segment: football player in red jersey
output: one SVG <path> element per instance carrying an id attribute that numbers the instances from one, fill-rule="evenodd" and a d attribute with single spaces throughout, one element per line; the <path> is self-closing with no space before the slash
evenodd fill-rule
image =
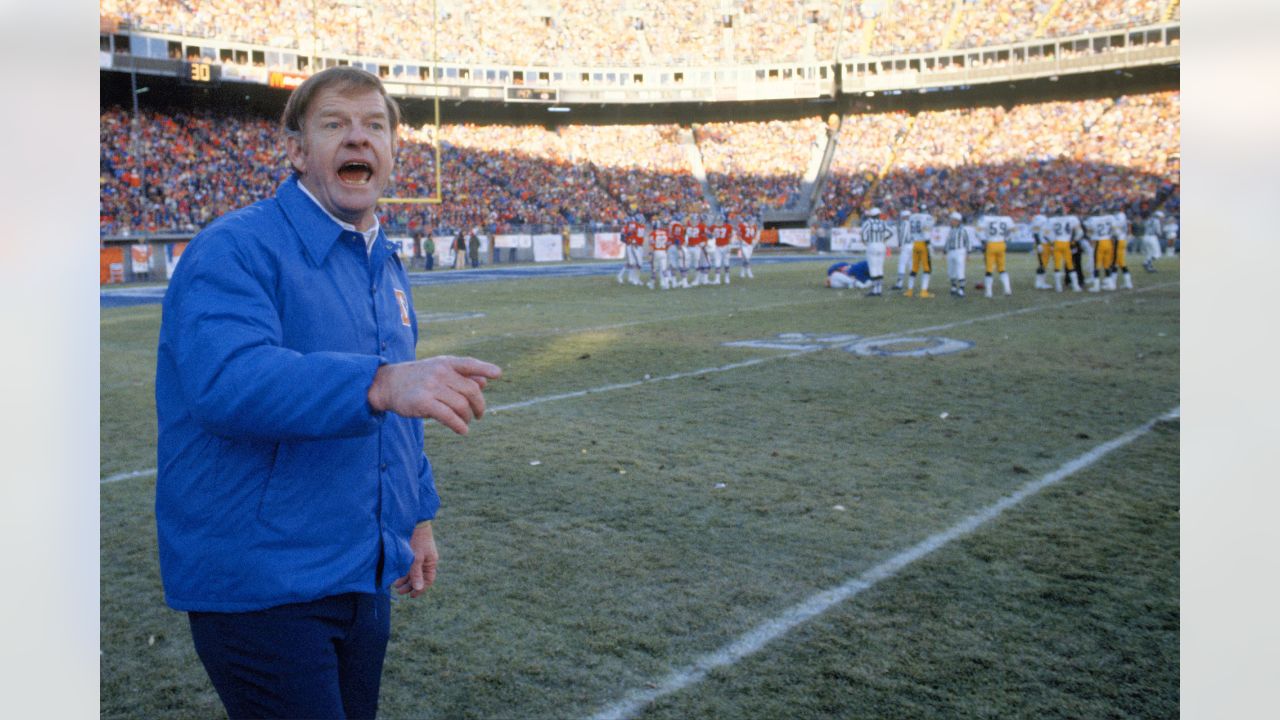
<path id="1" fill-rule="evenodd" d="M 651 277 L 646 287 L 653 289 L 656 281 L 659 287 L 664 290 L 669 288 L 671 283 L 668 250 L 670 245 L 669 224 L 660 220 L 655 223 L 651 236 L 652 240 Z"/>
<path id="2" fill-rule="evenodd" d="M 673 273 L 672 287 L 690 287 L 687 275 L 688 264 L 685 259 L 686 233 L 686 227 L 677 217 L 669 224 L 669 233 L 671 245 L 675 249 L 674 270 L 678 271 L 680 280 L 676 282 Z"/>
<path id="3" fill-rule="evenodd" d="M 692 286 L 707 284 L 707 260 L 706 245 L 709 229 L 700 219 L 697 223 L 690 222 L 686 231 L 687 242 L 685 258 L 686 265 L 697 271 Z"/>
<path id="4" fill-rule="evenodd" d="M 638 216 L 631 216 L 623 226 L 621 236 L 624 246 L 625 258 L 623 267 L 619 272 L 617 279 L 620 284 L 624 282 L 624 275 L 629 276 L 630 283 L 634 285 L 640 285 L 639 272 L 642 265 L 644 239 L 640 221 Z"/>
<path id="5" fill-rule="evenodd" d="M 711 284 L 721 284 L 722 276 L 724 284 L 730 284 L 729 263 L 729 256 L 732 231 L 731 225 L 725 221 L 714 223 L 710 230 L 714 244 L 711 250 L 714 275 Z"/>
<path id="6" fill-rule="evenodd" d="M 740 269 L 740 277 L 747 278 L 754 278 L 751 266 L 751 259 L 759 234 L 759 227 L 753 222 L 744 220 L 737 225 L 737 232 L 740 243 L 740 254 L 742 261 Z"/>

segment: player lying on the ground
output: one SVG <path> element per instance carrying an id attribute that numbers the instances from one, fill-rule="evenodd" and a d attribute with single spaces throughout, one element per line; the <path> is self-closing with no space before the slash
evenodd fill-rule
<path id="1" fill-rule="evenodd" d="M 864 260 L 855 263 L 839 262 L 832 265 L 827 269 L 827 274 L 823 284 L 827 287 L 842 289 L 850 288 L 855 289 L 863 289 L 871 286 L 871 277 L 868 262 Z"/>

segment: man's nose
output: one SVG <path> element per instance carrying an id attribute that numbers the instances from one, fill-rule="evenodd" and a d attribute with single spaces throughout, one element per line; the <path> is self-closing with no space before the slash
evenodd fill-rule
<path id="1" fill-rule="evenodd" d="M 369 144 L 372 138 L 372 134 L 369 129 L 362 124 L 363 123 L 351 123 L 348 127 L 345 139 L 346 144 L 351 145 L 361 146 Z"/>

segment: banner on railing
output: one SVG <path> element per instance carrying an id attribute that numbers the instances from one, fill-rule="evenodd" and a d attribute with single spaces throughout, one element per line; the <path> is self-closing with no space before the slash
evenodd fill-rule
<path id="1" fill-rule="evenodd" d="M 506 234 L 494 235 L 494 241 L 495 247 L 500 249 L 521 248 L 527 248 L 531 247 L 531 237 L 528 235 Z"/>
<path id="2" fill-rule="evenodd" d="M 100 268 L 101 274 L 100 284 L 104 285 L 124 282 L 124 271 L 123 266 L 124 252 L 121 246 L 100 248 Z"/>
<path id="3" fill-rule="evenodd" d="M 779 243 L 795 247 L 806 248 L 811 247 L 811 233 L 809 228 L 778 228 L 778 235 Z"/>
<path id="4" fill-rule="evenodd" d="M 860 228 L 854 228 L 836 227 L 831 229 L 831 250 L 834 252 L 861 252 L 865 250 L 865 245 L 862 243 L 860 235 Z"/>
<path id="5" fill-rule="evenodd" d="M 594 240 L 593 257 L 597 259 L 622 259 L 625 254 L 625 249 L 621 241 L 621 237 L 620 233 L 595 233 Z"/>
<path id="6" fill-rule="evenodd" d="M 134 274 L 142 274 L 150 272 L 150 265 L 152 253 L 151 246 L 144 244 L 135 244 L 130 246 L 131 269 Z"/>
<path id="7" fill-rule="evenodd" d="M 557 234 L 532 235 L 534 258 L 535 262 L 558 262 L 564 260 L 563 238 Z"/>
<path id="8" fill-rule="evenodd" d="M 181 256 L 187 245 L 186 242 L 165 244 L 165 255 L 166 277 L 172 278 Z"/>

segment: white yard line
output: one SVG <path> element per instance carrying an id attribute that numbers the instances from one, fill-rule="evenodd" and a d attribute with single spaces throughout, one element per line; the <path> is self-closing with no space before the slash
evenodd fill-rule
<path id="1" fill-rule="evenodd" d="M 135 478 L 153 476 L 158 472 L 154 467 L 150 469 L 121 473 L 106 477 L 101 479 L 100 484 L 107 484 Z"/>
<path id="2" fill-rule="evenodd" d="M 641 380 L 612 384 L 584 390 L 539 397 L 489 408 L 488 412 L 497 412 L 555 401 L 632 388 L 643 384 L 680 379 L 694 376 L 719 373 L 772 361 L 791 358 L 833 347 L 825 345 L 761 358 Z M 862 341 L 906 337 L 941 331 L 975 323 L 997 320 L 1026 313 L 1070 307 L 1076 305 L 1102 301 L 1112 296 L 1082 298 L 1050 305 L 1030 307 L 938 325 L 868 337 Z M 1151 286 L 1134 292 L 1156 289 L 1163 286 Z"/>
<path id="3" fill-rule="evenodd" d="M 722 648 L 702 656 L 689 665 L 674 671 L 655 685 L 634 691 L 591 716 L 591 720 L 619 720 L 632 717 L 659 698 L 681 691 L 702 681 L 712 671 L 735 664 L 806 622 L 898 573 L 902 569 L 974 531 L 1044 489 L 1092 465 L 1105 456 L 1145 435 L 1160 421 L 1180 418 L 1180 409 L 1175 409 L 1098 446 L 1042 477 L 1026 484 L 1010 495 L 960 521 L 956 524 L 904 550 L 839 586 L 817 593 L 774 618 L 761 623 Z"/>
<path id="4" fill-rule="evenodd" d="M 455 347 L 466 347 L 486 342 L 514 338 L 546 337 L 602 332 L 650 324 L 669 323 L 674 319 L 670 317 L 657 317 L 646 319 L 577 328 L 559 328 L 506 333 L 481 337 L 468 338 L 456 344 Z M 750 312 L 765 311 L 785 307 L 819 304 L 837 300 L 833 297 L 818 300 L 785 302 L 780 302 L 735 309 L 720 309 L 679 315 L 679 320 Z"/>
<path id="5" fill-rule="evenodd" d="M 676 380 L 695 376 L 720 373 L 773 361 L 795 357 L 828 348 L 820 348 L 800 350 L 713 367 L 671 374 L 648 379 L 612 384 L 578 391 L 538 397 L 488 408 L 488 413 L 501 412 L 550 402 L 627 389 L 648 383 Z M 931 333 L 971 324 L 990 321 L 1032 312 L 1065 308 L 1075 305 L 1103 301 L 1117 296 L 1111 295 L 1101 295 L 1052 304 L 1025 308 L 933 326 L 869 337 L 863 340 L 878 340 Z M 101 480 L 102 484 L 139 477 L 154 475 L 157 469 L 153 468 L 106 477 Z M 1131 293 L 1143 292 L 1172 286 L 1178 283 L 1166 283 L 1141 288 Z M 651 321 L 637 321 L 621 325 L 640 324 Z M 585 332 L 590 330 L 574 331 Z"/>
<path id="6" fill-rule="evenodd" d="M 649 383 L 673 380 L 705 374 L 722 372 L 755 365 L 782 358 L 795 357 L 812 351 L 801 350 L 785 354 L 748 360 L 712 368 L 689 371 L 636 381 L 608 385 L 590 389 L 536 398 L 489 408 L 487 412 L 499 412 L 557 400 L 576 398 L 591 394 L 601 393 L 630 388 Z"/>

